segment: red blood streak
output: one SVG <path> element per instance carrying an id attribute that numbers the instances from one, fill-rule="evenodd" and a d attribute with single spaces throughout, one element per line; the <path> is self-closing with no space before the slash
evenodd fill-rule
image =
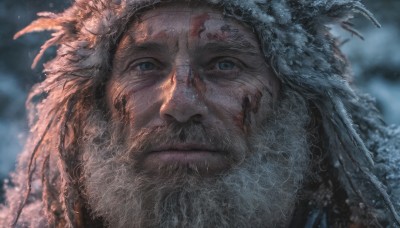
<path id="1" fill-rule="evenodd" d="M 261 99 L 263 95 L 260 91 L 258 91 L 253 95 L 248 95 L 244 97 L 243 96 L 242 105 L 242 111 L 237 115 L 233 117 L 234 122 L 241 128 L 243 132 L 247 134 L 250 129 L 250 126 L 252 123 L 251 115 L 257 113 L 259 109 L 260 105 Z"/>
<path id="2" fill-rule="evenodd" d="M 204 14 L 199 15 L 193 18 L 192 21 L 192 28 L 190 34 L 193 37 L 200 37 L 201 33 L 205 30 L 205 22 L 210 19 L 210 17 L 208 13 L 204 13 Z"/>

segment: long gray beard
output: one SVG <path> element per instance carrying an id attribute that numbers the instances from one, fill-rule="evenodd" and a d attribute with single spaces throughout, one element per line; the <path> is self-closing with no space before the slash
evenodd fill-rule
<path id="1" fill-rule="evenodd" d="M 104 120 L 101 115 L 93 114 L 85 129 L 87 136 L 84 140 L 83 169 L 83 183 L 88 201 L 94 216 L 102 217 L 110 227 L 256 227 L 286 227 L 290 221 L 297 199 L 298 194 L 309 168 L 309 149 L 306 126 L 310 120 L 305 102 L 298 94 L 292 92 L 284 97 L 275 111 L 265 119 L 264 123 L 246 143 L 234 141 L 227 136 L 217 136 L 224 139 L 223 143 L 246 149 L 244 158 L 225 173 L 211 177 L 203 177 L 195 172 L 188 174 L 187 170 L 178 170 L 162 175 L 152 177 L 134 168 L 139 165 L 131 158 L 133 149 L 141 150 L 148 134 L 138 133 L 135 141 L 129 146 L 123 144 L 117 135 L 122 133 Z M 109 133 L 112 128 L 114 133 Z"/>

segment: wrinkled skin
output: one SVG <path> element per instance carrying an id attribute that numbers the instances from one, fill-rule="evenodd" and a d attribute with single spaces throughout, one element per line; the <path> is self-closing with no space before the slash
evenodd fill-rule
<path id="1" fill-rule="evenodd" d="M 108 105 L 111 111 L 113 119 L 120 119 L 129 123 L 129 131 L 134 132 L 145 129 L 153 129 L 170 124 L 185 124 L 192 123 L 199 124 L 215 132 L 229 132 L 233 145 L 229 145 L 229 155 L 226 147 L 221 147 L 218 142 L 211 143 L 213 135 L 199 138 L 182 136 L 179 142 L 166 142 L 150 146 L 139 154 L 133 154 L 142 165 L 142 169 L 152 173 L 163 167 L 172 166 L 177 167 L 188 166 L 203 174 L 211 175 L 228 170 L 235 163 L 244 159 L 247 139 L 257 132 L 257 128 L 271 109 L 278 96 L 279 82 L 265 61 L 255 34 L 246 26 L 232 19 L 225 18 L 216 10 L 204 6 L 192 8 L 178 4 L 154 9 L 146 13 L 130 27 L 124 36 L 116 52 L 111 79 L 107 88 Z"/>
<path id="2" fill-rule="evenodd" d="M 242 24 L 223 18 L 213 9 L 196 5 L 191 1 L 183 1 L 187 6 L 164 6 L 172 1 L 154 1 L 134 0 L 125 5 L 125 1 L 102 1 L 81 0 L 63 13 L 55 15 L 47 13 L 16 35 L 45 30 L 57 30 L 41 49 L 59 43 L 58 57 L 46 66 L 47 79 L 31 92 L 33 106 L 29 110 L 39 113 L 37 123 L 32 126 L 30 140 L 19 162 L 20 169 L 13 179 L 17 185 L 6 194 L 10 209 L 0 206 L 0 224 L 4 222 L 4 209 L 14 215 L 25 194 L 29 202 L 37 195 L 44 197 L 25 204 L 19 222 L 20 226 L 43 227 L 47 219 L 51 225 L 69 226 L 82 221 L 86 227 L 96 227 L 97 222 L 113 227 L 287 227 L 291 219 L 295 227 L 299 226 L 298 219 L 310 215 L 307 224 L 323 226 L 326 220 L 330 226 L 351 227 L 350 221 L 370 226 L 378 222 L 377 214 L 382 214 L 382 226 L 388 225 L 391 219 L 387 209 L 391 209 L 393 218 L 399 220 L 394 208 L 398 201 L 397 180 L 387 177 L 397 173 L 395 142 L 399 134 L 385 128 L 369 99 L 354 92 L 340 76 L 347 76 L 347 66 L 325 24 L 341 24 L 351 32 L 355 32 L 347 20 L 356 12 L 361 13 L 378 24 L 358 0 L 336 0 L 326 3 L 305 0 L 295 3 L 289 0 L 263 3 L 257 0 L 241 1 L 225 1 L 207 0 L 211 4 L 224 3 L 222 11 L 255 27 L 275 67 L 287 83 L 280 88 L 257 51 L 251 29 Z M 26 194 L 26 165 L 28 161 L 44 165 L 42 170 L 33 167 L 32 194 Z M 236 57 L 244 54 L 245 66 L 223 58 L 208 60 L 207 56 Z M 300 199 L 318 210 L 297 208 L 293 218 L 293 211 Z M 156 37 L 166 45 L 138 45 Z M 368 162 L 370 155 L 376 155 L 376 173 Z M 332 167 L 320 166 L 319 151 Z M 92 93 L 102 91 L 107 82 L 106 96 L 108 108 L 104 106 L 103 93 Z M 209 47 L 203 43 L 212 40 L 222 43 Z M 108 70 L 112 70 L 111 81 L 103 81 Z M 48 95 L 39 105 L 34 100 L 44 94 Z M 225 24 L 211 32 L 216 20 Z M 139 16 L 138 9 L 153 11 Z M 78 209 L 82 196 L 85 209 Z M 109 58 L 115 58 L 111 69 L 108 64 Z M 35 189 L 41 178 L 43 185 L 41 189 Z M 315 187 L 304 183 L 316 180 Z M 125 27 L 127 22 L 134 20 L 133 26 Z M 373 148 L 370 154 L 363 146 Z M 87 208 L 91 216 L 84 218 Z M 119 46 L 110 45 L 117 39 Z M 157 53 L 165 58 L 154 58 Z M 333 209 L 334 215 L 324 209 Z M 180 33 L 187 37 L 181 41 Z M 120 32 L 128 32 L 120 38 Z"/>
<path id="3" fill-rule="evenodd" d="M 286 227 L 290 221 L 297 199 L 297 194 L 309 169 L 309 153 L 306 128 L 309 118 L 305 101 L 294 91 L 280 89 L 279 82 L 271 72 L 262 54 L 256 37 L 249 28 L 231 19 L 223 18 L 218 11 L 205 6 L 165 5 L 144 13 L 131 25 L 122 38 L 113 60 L 113 69 L 106 91 L 108 116 L 92 111 L 83 128 L 82 156 L 83 180 L 85 195 L 94 217 L 100 217 L 111 227 Z"/>

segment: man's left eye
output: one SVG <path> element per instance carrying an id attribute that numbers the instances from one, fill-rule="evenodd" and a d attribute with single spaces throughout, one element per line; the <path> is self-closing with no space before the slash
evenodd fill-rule
<path id="1" fill-rule="evenodd" d="M 224 61 L 219 61 L 216 66 L 218 70 L 222 70 L 224 71 L 229 70 L 233 70 L 236 66 L 236 65 L 233 61 L 227 60 L 222 60 Z"/>

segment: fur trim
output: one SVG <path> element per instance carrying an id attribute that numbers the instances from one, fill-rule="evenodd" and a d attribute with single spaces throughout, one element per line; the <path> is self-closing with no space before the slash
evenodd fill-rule
<path id="1" fill-rule="evenodd" d="M 348 66 L 329 30 L 328 24 L 339 24 L 351 33 L 358 34 L 348 23 L 354 13 L 361 13 L 379 27 L 379 24 L 359 0 L 207 0 L 208 3 L 224 10 L 225 14 L 249 24 L 254 28 L 262 44 L 263 52 L 281 81 L 287 86 L 301 94 L 317 109 L 322 121 L 324 150 L 328 153 L 330 164 L 335 170 L 343 188 L 349 197 L 348 203 L 353 212 L 355 220 L 359 219 L 359 204 L 363 203 L 368 215 L 387 224 L 396 222 L 400 226 L 399 207 L 400 190 L 396 187 L 399 177 L 389 179 L 390 173 L 400 173 L 396 166 L 397 160 L 390 160 L 391 156 L 399 157 L 399 147 L 393 147 L 396 142 L 389 139 L 398 137 L 400 133 L 386 130 L 368 99 L 354 92 L 346 79 L 349 77 Z M 52 38 L 48 40 L 35 60 L 33 66 L 48 47 L 58 45 L 58 53 L 56 58 L 45 65 L 46 80 L 35 87 L 28 98 L 29 109 L 32 113 L 32 141 L 40 145 L 48 132 L 59 130 L 55 133 L 63 135 L 68 130 L 62 124 L 75 114 L 74 100 L 82 98 L 83 94 L 92 94 L 106 82 L 110 69 L 113 50 L 130 22 L 138 12 L 159 4 L 170 2 L 166 0 L 76 0 L 72 7 L 60 14 L 40 13 L 41 17 L 16 35 L 16 38 L 26 33 L 47 30 L 53 30 Z M 47 98 L 37 105 L 31 100 L 44 94 Z M 66 146 L 62 136 L 53 148 Z M 69 164 L 59 164 L 60 176 Z M 68 176 L 64 174 L 63 179 L 65 185 L 70 183 Z M 47 104 L 58 104 L 51 107 Z M 75 156 L 72 154 L 59 156 Z M 60 94 L 64 95 L 61 101 Z M 385 210 L 391 213 L 384 214 Z M 32 157 L 36 156 L 34 151 Z"/>

